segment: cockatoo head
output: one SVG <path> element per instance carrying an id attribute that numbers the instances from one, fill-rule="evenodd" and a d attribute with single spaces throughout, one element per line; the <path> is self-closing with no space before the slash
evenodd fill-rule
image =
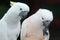
<path id="1" fill-rule="evenodd" d="M 21 16 L 19 17 L 24 18 L 30 10 L 28 5 L 24 3 L 16 2 L 12 2 L 11 0 L 10 4 L 11 8 L 9 9 L 13 9 L 11 11 L 15 13 L 15 14 Z"/>
<path id="2" fill-rule="evenodd" d="M 45 9 L 39 9 L 38 13 L 39 11 L 40 13 L 41 18 L 43 21 L 43 23 L 47 28 L 48 26 L 51 22 L 53 20 L 53 16 L 52 11 Z"/>

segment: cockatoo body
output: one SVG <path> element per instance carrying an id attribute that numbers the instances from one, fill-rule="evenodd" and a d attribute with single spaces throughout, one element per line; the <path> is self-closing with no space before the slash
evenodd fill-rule
<path id="1" fill-rule="evenodd" d="M 43 30 L 48 27 L 48 26 L 53 19 L 53 17 L 52 12 L 46 9 L 39 9 L 36 13 L 24 20 L 22 24 L 21 35 L 21 40 L 46 40 L 47 35 L 46 37 L 44 33 L 45 32 L 49 32 L 49 30 L 45 31 L 47 30 L 43 31 Z M 46 24 L 46 20 L 47 22 L 49 24 Z M 49 37 L 49 35 L 47 36 Z M 44 34 L 44 35 L 43 36 L 43 34 Z M 50 38 L 48 38 L 48 39 L 49 39 Z"/>
<path id="2" fill-rule="evenodd" d="M 2 18 L 0 21 L 0 40 L 17 40 L 18 35 L 19 36 L 21 30 L 21 26 L 20 22 L 21 24 L 20 20 L 26 16 L 29 11 L 29 6 L 28 5 L 24 3 L 16 2 L 16 4 L 15 2 L 13 6 L 11 5 L 12 6 L 6 13 Z M 13 2 L 12 1 L 12 3 L 13 3 Z"/>

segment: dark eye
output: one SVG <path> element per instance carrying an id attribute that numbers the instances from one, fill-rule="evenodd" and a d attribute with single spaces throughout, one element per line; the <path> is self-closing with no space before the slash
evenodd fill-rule
<path id="1" fill-rule="evenodd" d="M 22 10 L 22 8 L 19 9 Z"/>
<path id="2" fill-rule="evenodd" d="M 43 16 L 42 19 L 44 20 Z"/>

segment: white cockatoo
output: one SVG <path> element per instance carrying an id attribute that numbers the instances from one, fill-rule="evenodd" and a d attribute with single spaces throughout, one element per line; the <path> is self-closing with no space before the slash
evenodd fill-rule
<path id="1" fill-rule="evenodd" d="M 11 4 L 10 5 L 11 7 L 2 18 L 0 21 L 0 40 L 17 40 L 17 36 L 18 37 L 21 30 L 21 27 L 20 20 L 26 16 L 30 9 L 28 5 L 24 3 L 16 2 L 10 2 Z"/>
<path id="2" fill-rule="evenodd" d="M 53 16 L 52 11 L 45 9 L 39 9 L 36 13 L 24 20 L 22 24 L 21 35 L 21 40 L 49 40 L 49 32 L 48 28 L 47 28 L 50 23 L 53 19 Z"/>

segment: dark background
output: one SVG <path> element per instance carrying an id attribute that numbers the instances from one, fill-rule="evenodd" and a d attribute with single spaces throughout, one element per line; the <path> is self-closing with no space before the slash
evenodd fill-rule
<path id="1" fill-rule="evenodd" d="M 9 3 L 10 5 L 10 1 L 21 2 L 25 3 L 29 5 L 31 9 L 29 10 L 31 10 L 28 15 L 27 17 L 35 13 L 39 8 L 43 8 L 51 10 L 53 13 L 54 19 L 51 24 L 49 29 L 50 31 L 50 36 L 51 34 L 50 39 L 51 40 L 60 40 L 60 0 L 0 0 L 0 20 L 7 11 L 10 7 Z M 21 20 L 22 21 L 25 19 Z M 18 37 L 18 39 L 19 39 L 19 38 Z"/>

